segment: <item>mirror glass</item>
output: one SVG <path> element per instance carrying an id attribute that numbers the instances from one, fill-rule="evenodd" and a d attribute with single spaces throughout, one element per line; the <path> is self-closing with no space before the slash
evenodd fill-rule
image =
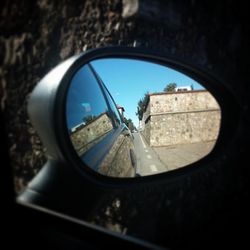
<path id="1" fill-rule="evenodd" d="M 133 177 L 151 175 L 174 170 L 186 166 L 199 160 L 209 154 L 213 148 L 218 137 L 221 119 L 221 111 L 219 105 L 213 96 L 200 84 L 186 75 L 165 66 L 141 60 L 121 58 L 107 58 L 92 61 L 80 68 L 72 79 L 68 90 L 66 102 L 66 117 L 69 136 L 76 153 L 87 166 L 102 175 L 114 177 Z"/>

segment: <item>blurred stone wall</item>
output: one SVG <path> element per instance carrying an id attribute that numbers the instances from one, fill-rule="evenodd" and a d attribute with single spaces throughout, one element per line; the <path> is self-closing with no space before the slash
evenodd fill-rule
<path id="1" fill-rule="evenodd" d="M 132 139 L 128 137 L 123 134 L 120 134 L 118 138 L 101 163 L 98 172 L 106 176 L 122 178 L 127 177 L 135 177 L 135 169 L 131 161 L 131 150 L 133 150 L 134 149 Z"/>
<path id="2" fill-rule="evenodd" d="M 107 135 L 107 133 L 111 131 L 113 128 L 112 122 L 108 116 L 107 113 L 103 113 L 94 119 L 90 123 L 81 126 L 71 133 L 70 136 L 71 141 L 78 155 L 81 156 L 81 155 L 92 147 L 103 138 Z"/>

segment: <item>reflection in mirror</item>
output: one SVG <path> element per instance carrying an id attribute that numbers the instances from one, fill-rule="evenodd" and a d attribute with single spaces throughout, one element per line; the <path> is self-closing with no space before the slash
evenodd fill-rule
<path id="1" fill-rule="evenodd" d="M 186 166 L 199 160 L 209 154 L 215 145 L 219 132 L 221 117 L 220 107 L 213 96 L 202 86 L 198 82 L 179 72 L 161 65 L 141 60 L 119 58 L 106 58 L 92 61 L 80 68 L 72 79 L 67 93 L 66 110 L 67 127 L 72 144 L 77 154 L 86 165 L 100 174 L 113 177 L 130 177 L 152 175 L 177 169 Z"/>

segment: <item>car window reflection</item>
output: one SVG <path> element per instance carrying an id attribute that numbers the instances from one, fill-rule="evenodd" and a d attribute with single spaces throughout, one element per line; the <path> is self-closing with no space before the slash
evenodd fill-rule
<path id="1" fill-rule="evenodd" d="M 66 110 L 66 116 L 68 129 L 72 143 L 78 155 L 80 156 L 86 152 L 103 138 L 107 133 L 113 129 L 112 121 L 110 117 L 108 107 L 100 87 L 93 73 L 87 64 L 76 73 L 71 82 L 68 92 Z"/>

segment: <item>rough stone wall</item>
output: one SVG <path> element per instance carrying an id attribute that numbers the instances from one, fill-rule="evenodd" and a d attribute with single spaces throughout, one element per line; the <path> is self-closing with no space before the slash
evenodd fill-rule
<path id="1" fill-rule="evenodd" d="M 117 140 L 114 144 L 102 163 L 100 167 L 99 172 L 104 175 L 119 178 L 130 177 L 134 177 L 135 175 L 135 169 L 132 165 L 131 160 L 130 150 L 133 150 L 133 144 L 131 138 L 129 138 L 121 134 Z"/>
<path id="2" fill-rule="evenodd" d="M 156 116 L 152 116 L 150 124 L 151 128 L 150 133 L 150 146 L 169 146 L 179 144 L 185 144 L 189 143 L 213 141 L 217 139 L 220 126 L 220 111 L 204 111 L 202 112 L 185 112 L 180 114 L 176 113 Z"/>
<path id="3" fill-rule="evenodd" d="M 89 149 L 99 141 L 110 131 L 111 131 L 113 127 L 110 119 L 106 113 L 104 113 L 97 118 L 93 121 L 86 125 L 82 127 L 81 127 L 74 132 L 70 134 L 70 138 L 74 147 L 78 154 L 79 155 L 81 155 Z"/>
<path id="4" fill-rule="evenodd" d="M 143 126 L 144 128 L 142 131 L 142 132 L 144 136 L 144 137 L 150 146 L 151 144 L 151 116 L 146 116 L 150 119 L 147 119 Z"/>
<path id="5" fill-rule="evenodd" d="M 102 160 L 97 171 L 101 174 L 106 176 L 119 177 L 135 177 L 135 168 L 132 166 L 131 161 L 130 150 L 134 150 L 133 145 L 132 138 L 125 136 L 121 133 L 116 140 L 105 156 Z M 112 124 L 109 118 L 106 113 L 105 113 L 86 126 L 81 127 L 71 134 L 70 137 L 73 145 L 79 156 L 81 156 L 92 147 L 100 141 L 107 136 L 107 135 L 113 128 Z M 89 167 L 94 167 L 93 165 Z"/>
<path id="6" fill-rule="evenodd" d="M 175 92 L 169 93 L 152 94 L 145 113 L 145 118 L 147 122 L 145 124 L 144 135 L 146 139 L 151 146 L 167 146 L 172 145 L 216 140 L 218 136 L 220 125 L 221 116 L 220 112 L 220 108 L 216 100 L 208 91 L 203 90 L 201 91 Z"/>
<path id="7" fill-rule="evenodd" d="M 147 106 L 150 106 L 150 113 L 151 115 L 168 112 L 178 112 L 193 111 L 197 111 L 207 109 L 219 109 L 219 106 L 216 100 L 208 91 L 204 90 L 196 91 L 174 92 L 168 93 L 154 94 L 150 95 L 150 104 Z"/>

